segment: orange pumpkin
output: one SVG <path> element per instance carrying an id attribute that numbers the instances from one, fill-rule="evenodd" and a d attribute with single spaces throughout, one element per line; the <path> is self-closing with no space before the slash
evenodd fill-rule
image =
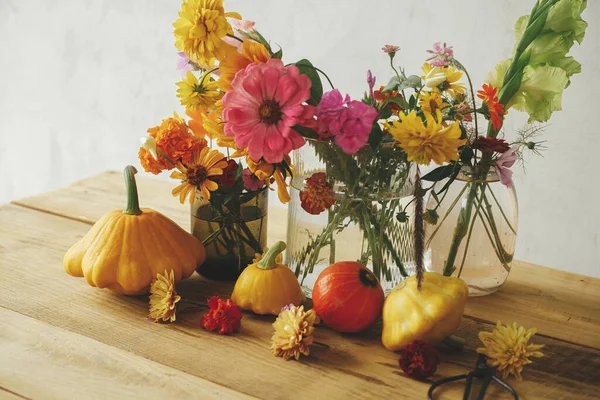
<path id="1" fill-rule="evenodd" d="M 347 261 L 333 264 L 322 271 L 315 283 L 312 296 L 313 304 L 315 311 L 328 326 L 340 332 L 356 332 L 364 330 L 374 324 L 381 314 L 384 298 L 384 292 L 378 280 L 372 272 L 360 263 Z"/>

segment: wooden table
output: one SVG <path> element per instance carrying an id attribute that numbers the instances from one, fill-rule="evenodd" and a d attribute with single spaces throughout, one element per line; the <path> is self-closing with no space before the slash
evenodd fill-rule
<path id="1" fill-rule="evenodd" d="M 175 324 L 165 325 L 146 322 L 147 298 L 119 296 L 87 286 L 84 280 L 70 277 L 63 271 L 62 258 L 67 249 L 87 232 L 91 225 L 108 210 L 124 208 L 125 193 L 120 172 L 108 172 L 62 189 L 17 201 L 0 207 L 0 399 L 66 399 L 122 398 L 201 399 L 223 398 L 312 399 L 425 399 L 430 382 L 423 383 L 406 378 L 398 367 L 398 356 L 381 345 L 379 328 L 361 334 L 343 335 L 323 327 L 316 329 L 316 339 L 329 347 L 313 346 L 309 357 L 287 362 L 270 354 L 273 317 L 259 317 L 245 312 L 240 333 L 224 337 L 204 330 L 200 326 L 201 313 L 180 314 Z M 534 341 L 546 344 L 546 357 L 525 368 L 525 382 L 510 381 L 524 399 L 600 399 L 600 280 L 515 261 L 509 281 L 497 294 L 470 299 L 463 322 L 457 333 L 467 340 L 464 352 L 444 352 L 435 379 L 463 373 L 473 368 L 479 343 L 476 335 L 479 330 L 491 330 L 497 319 L 539 329 Z M 173 183 L 144 178 L 138 174 L 141 204 L 161 211 L 188 229 L 190 211 L 169 195 Z M 214 294 L 228 296 L 232 285 L 210 282 L 196 275 L 178 285 L 179 292 L 185 297 L 202 301 Z M 270 242 L 285 237 L 285 211 L 272 207 L 269 230 Z M 439 398 L 447 399 L 461 398 L 462 386 L 456 385 L 444 391 Z M 510 398 L 495 389 L 488 399 Z"/>

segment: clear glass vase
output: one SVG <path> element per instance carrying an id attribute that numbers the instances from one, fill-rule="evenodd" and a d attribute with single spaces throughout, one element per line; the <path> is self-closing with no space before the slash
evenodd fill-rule
<path id="1" fill-rule="evenodd" d="M 292 153 L 293 176 L 290 189 L 291 199 L 288 210 L 288 222 L 286 262 L 295 273 L 306 295 L 311 297 L 314 284 L 321 271 L 331 264 L 341 261 L 357 261 L 371 269 L 379 280 L 386 293 L 414 271 L 414 242 L 412 217 L 403 218 L 403 212 L 409 208 L 413 197 L 414 171 L 401 150 L 391 145 L 380 145 L 376 150 L 366 146 L 355 156 L 346 155 L 337 145 L 324 141 L 308 140 L 308 144 Z M 303 206 L 301 195 L 306 189 L 307 179 L 318 173 L 324 173 L 332 190 L 327 198 L 317 199 L 331 206 L 317 215 L 309 213 Z"/>
<path id="2" fill-rule="evenodd" d="M 244 193 L 237 199 L 220 199 L 221 193 L 213 192 L 211 201 L 206 201 L 200 196 L 199 191 L 195 201 L 191 206 L 191 220 L 192 234 L 204 243 L 206 250 L 206 261 L 197 269 L 198 273 L 209 279 L 218 280 L 234 281 L 247 265 L 251 264 L 256 253 L 261 253 L 266 246 L 267 232 L 268 191 L 266 187 L 258 192 Z"/>
<path id="3" fill-rule="evenodd" d="M 439 197 L 430 195 L 427 204 L 427 214 L 437 215 L 438 220 L 429 218 L 429 223 L 426 223 L 426 248 L 425 261 L 427 270 L 459 277 L 469 285 L 469 296 L 480 296 L 493 293 L 501 287 L 509 275 L 514 254 L 518 220 L 518 209 L 516 193 L 513 185 L 508 187 L 501 183 L 495 169 L 489 169 L 483 174 L 468 166 L 463 166 L 456 179 L 449 187 L 447 192 Z M 434 187 L 433 192 L 442 188 L 446 181 L 441 181 Z"/>

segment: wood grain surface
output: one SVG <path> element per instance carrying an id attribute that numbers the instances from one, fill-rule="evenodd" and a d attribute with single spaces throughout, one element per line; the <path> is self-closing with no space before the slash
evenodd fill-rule
<path id="1" fill-rule="evenodd" d="M 431 381 L 471 370 L 476 360 L 477 332 L 483 329 L 490 330 L 497 319 L 539 329 L 535 341 L 546 345 L 544 358 L 527 367 L 522 382 L 510 381 L 524 399 L 596 399 L 600 389 L 600 280 L 523 263 L 516 263 L 508 282 L 498 293 L 482 298 L 470 299 L 466 315 L 457 333 L 467 340 L 467 348 L 461 352 L 442 349 L 442 363 L 429 382 L 419 382 L 406 378 L 398 367 L 396 355 L 381 346 L 379 325 L 363 334 L 343 335 L 323 327 L 316 329 L 315 340 L 324 345 L 313 345 L 310 356 L 298 362 L 273 357 L 269 350 L 273 317 L 259 317 L 245 312 L 240 333 L 229 336 L 221 336 L 202 330 L 200 322 L 202 312 L 179 312 L 177 322 L 168 326 L 146 322 L 147 297 L 126 297 L 89 287 L 84 280 L 67 276 L 62 267 L 63 254 L 105 211 L 124 207 L 124 190 L 120 173 L 110 172 L 88 179 L 66 188 L 18 201 L 0 208 L 0 316 L 0 398 L 204 398 L 329 399 L 370 398 L 424 399 Z M 189 229 L 189 209 L 170 196 L 171 183 L 138 177 L 141 204 L 161 211 L 183 226 Z M 229 296 L 232 284 L 212 282 L 195 275 L 177 286 L 183 298 L 201 301 L 214 294 Z M 271 207 L 269 241 L 285 238 L 285 210 Z M 463 398 L 461 385 L 453 385 L 435 397 L 443 399 Z M 496 386 L 490 393 L 492 399 L 510 398 Z"/>

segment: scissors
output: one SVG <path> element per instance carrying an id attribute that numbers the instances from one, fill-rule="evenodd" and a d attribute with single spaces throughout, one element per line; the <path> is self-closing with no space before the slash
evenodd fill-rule
<path id="1" fill-rule="evenodd" d="M 485 355 L 480 354 L 477 360 L 475 369 L 467 374 L 450 377 L 439 380 L 433 383 L 428 392 L 428 400 L 433 400 L 433 393 L 435 389 L 450 382 L 466 379 L 466 383 L 463 400 L 468 400 L 470 395 L 473 379 L 476 378 L 483 379 L 483 384 L 476 400 L 483 400 L 488 387 L 493 380 L 510 392 L 516 400 L 520 399 L 515 389 L 501 379 L 495 376 L 495 369 L 488 366 L 486 361 L 487 359 Z"/>

